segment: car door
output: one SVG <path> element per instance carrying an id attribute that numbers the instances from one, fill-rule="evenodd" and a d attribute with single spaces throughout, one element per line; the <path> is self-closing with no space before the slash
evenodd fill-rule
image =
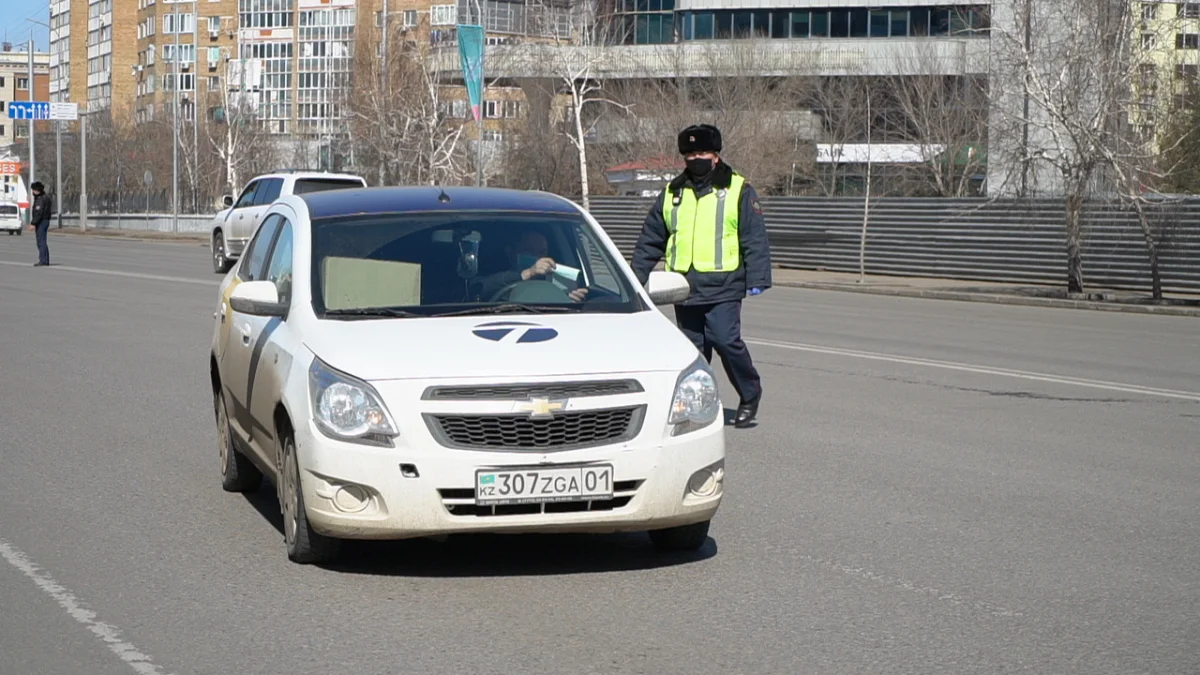
<path id="1" fill-rule="evenodd" d="M 249 392 L 254 354 L 262 350 L 257 341 L 271 318 L 248 315 L 227 307 L 225 311 L 228 327 L 223 329 L 225 345 L 221 353 L 219 364 L 222 382 L 225 387 L 232 425 L 243 441 L 250 441 L 253 437 L 253 418 L 250 412 Z M 267 258 L 283 217 L 273 213 L 265 219 L 262 227 L 255 233 L 239 263 L 237 275 L 239 282 L 263 280 L 265 278 Z"/>
<path id="2" fill-rule="evenodd" d="M 274 410 L 291 369 L 292 355 L 296 346 L 296 338 L 286 317 L 269 319 L 255 341 L 257 352 L 251 354 L 247 398 L 253 418 L 252 441 L 263 454 L 272 455 L 275 447 Z M 274 283 L 281 301 L 290 307 L 292 300 L 292 280 L 294 241 L 294 227 L 289 212 L 281 215 L 277 234 L 267 261 L 265 279 Z"/>
<path id="3" fill-rule="evenodd" d="M 255 194 L 253 205 L 246 209 L 246 220 L 248 229 L 247 236 L 251 236 L 259 225 L 262 217 L 269 209 L 275 200 L 279 198 L 283 185 L 283 178 L 268 178 L 260 180 L 261 186 Z"/>
<path id="4" fill-rule="evenodd" d="M 250 182 L 231 208 L 227 216 L 226 221 L 228 227 L 227 237 L 241 241 L 246 241 L 253 233 L 254 228 L 250 225 L 254 220 L 247 220 L 248 212 L 254 208 L 256 193 L 265 184 L 265 180 L 258 179 Z"/>

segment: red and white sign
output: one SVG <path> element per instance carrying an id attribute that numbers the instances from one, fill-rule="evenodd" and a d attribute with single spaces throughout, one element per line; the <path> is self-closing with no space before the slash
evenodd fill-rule
<path id="1" fill-rule="evenodd" d="M 18 162 L 4 161 L 0 163 L 0 175 L 19 175 L 21 171 L 21 164 Z"/>

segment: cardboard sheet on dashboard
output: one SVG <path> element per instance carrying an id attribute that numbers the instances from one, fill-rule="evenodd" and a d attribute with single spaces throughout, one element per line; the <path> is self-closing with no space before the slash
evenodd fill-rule
<path id="1" fill-rule="evenodd" d="M 412 263 L 358 258 L 326 257 L 322 274 L 324 281 L 324 303 L 327 310 L 338 310 L 421 305 L 421 265 Z"/>

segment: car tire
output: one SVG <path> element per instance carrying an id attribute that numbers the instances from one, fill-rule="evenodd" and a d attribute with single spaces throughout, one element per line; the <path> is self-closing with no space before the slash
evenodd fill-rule
<path id="1" fill-rule="evenodd" d="M 244 455 L 238 450 L 234 442 L 232 429 L 228 419 L 227 408 L 223 392 L 219 392 L 215 398 L 215 407 L 218 438 L 218 449 L 222 478 L 222 487 L 226 492 L 255 492 L 261 484 L 263 476 L 260 470 Z"/>
<path id="2" fill-rule="evenodd" d="M 279 495 L 287 554 L 291 561 L 300 564 L 316 564 L 330 562 L 337 558 L 341 547 L 340 540 L 322 535 L 314 531 L 309 524 L 300 483 L 300 475 L 294 440 L 289 436 L 284 436 L 277 441 L 282 443 Z"/>
<path id="3" fill-rule="evenodd" d="M 233 261 L 226 254 L 225 242 L 223 232 L 217 230 L 212 237 L 211 244 L 212 260 L 214 272 L 218 274 L 224 274 L 232 267 Z"/>
<path id="4" fill-rule="evenodd" d="M 665 552 L 691 552 L 700 549 L 707 541 L 711 521 L 704 521 L 699 523 L 664 529 L 649 531 L 649 536 L 656 549 Z"/>

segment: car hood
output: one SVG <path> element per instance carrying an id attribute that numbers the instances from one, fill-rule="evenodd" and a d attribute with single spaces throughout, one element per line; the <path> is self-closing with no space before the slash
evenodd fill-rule
<path id="1" fill-rule="evenodd" d="M 346 321 L 326 320 L 316 322 L 315 330 L 306 336 L 305 345 L 329 366 L 368 381 L 400 379 L 513 378 L 666 371 L 678 372 L 693 362 L 698 355 L 693 345 L 672 323 L 656 310 L 629 314 L 497 315 L 462 317 L 378 319 Z"/>

